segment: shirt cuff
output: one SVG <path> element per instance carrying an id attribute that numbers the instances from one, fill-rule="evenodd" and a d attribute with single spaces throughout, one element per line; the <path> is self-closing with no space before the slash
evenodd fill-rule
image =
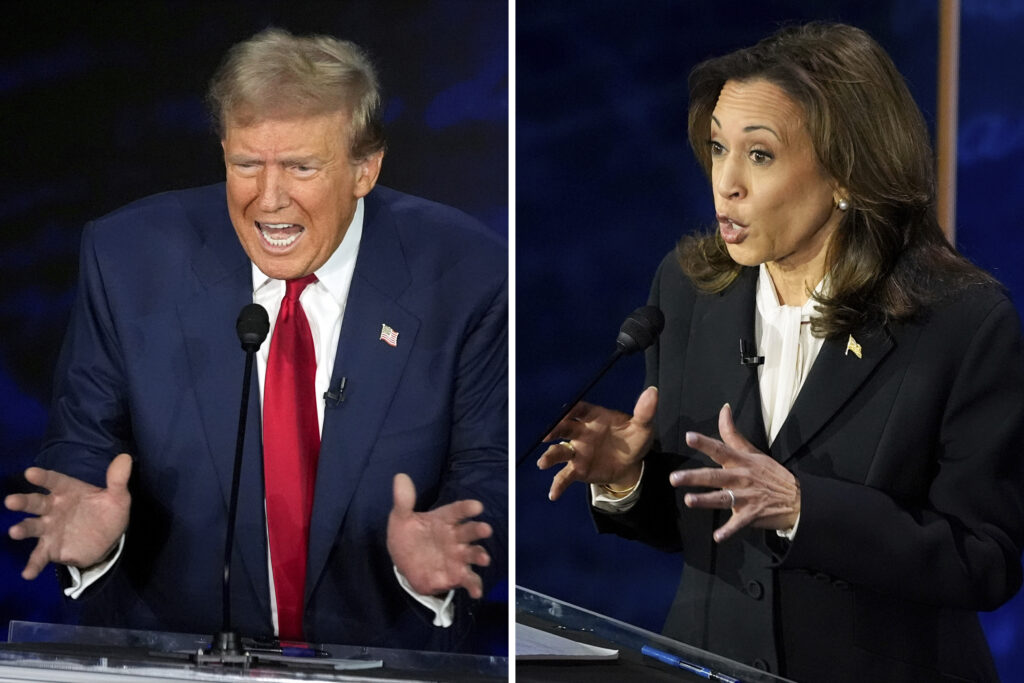
<path id="1" fill-rule="evenodd" d="M 792 528 L 785 530 L 775 530 L 778 536 L 792 542 L 795 538 L 800 519 L 799 513 L 797 519 Z"/>
<path id="2" fill-rule="evenodd" d="M 642 484 L 645 463 L 641 462 L 641 472 L 637 484 L 629 494 L 619 497 L 610 494 L 602 486 L 593 484 L 590 485 L 591 497 L 591 505 L 600 511 L 613 514 L 619 514 L 627 512 L 638 502 Z"/>
<path id="3" fill-rule="evenodd" d="M 126 535 L 122 534 L 115 550 L 107 558 L 96 564 L 84 569 L 66 565 L 72 583 L 64 589 L 64 594 L 71 599 L 77 599 L 92 585 L 105 575 L 117 561 L 123 549 Z"/>
<path id="4" fill-rule="evenodd" d="M 444 628 L 449 628 L 453 624 L 454 610 L 453 599 L 455 591 L 450 589 L 445 597 L 429 596 L 420 594 L 414 590 L 406 578 L 393 566 L 395 575 L 402 588 L 419 603 L 432 611 L 435 615 L 433 625 Z"/>

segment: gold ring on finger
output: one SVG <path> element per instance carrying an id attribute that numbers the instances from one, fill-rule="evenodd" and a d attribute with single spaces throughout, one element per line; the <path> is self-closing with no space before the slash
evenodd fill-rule
<path id="1" fill-rule="evenodd" d="M 572 444 L 571 440 L 564 440 L 559 443 L 563 446 L 567 447 L 571 451 L 570 459 L 574 458 L 577 453 L 576 449 Z"/>

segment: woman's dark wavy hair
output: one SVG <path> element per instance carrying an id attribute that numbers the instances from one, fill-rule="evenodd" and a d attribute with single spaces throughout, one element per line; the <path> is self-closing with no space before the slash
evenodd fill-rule
<path id="1" fill-rule="evenodd" d="M 803 109 L 808 132 L 822 167 L 848 197 L 851 208 L 845 212 L 830 244 L 827 261 L 831 289 L 828 297 L 817 297 L 820 316 L 811 324 L 818 337 L 842 336 L 862 326 L 912 318 L 951 290 L 976 283 L 995 283 L 991 277 L 960 256 L 948 242 L 937 220 L 933 157 L 925 123 L 902 78 L 886 52 L 862 30 L 842 24 L 814 23 L 785 28 L 751 47 L 700 63 L 690 74 L 689 142 L 710 179 L 709 121 L 725 81 L 765 80 L 779 87 Z M 702 291 L 720 292 L 731 284 L 743 267 L 732 261 L 718 232 L 683 238 L 676 250 L 683 270 Z"/>

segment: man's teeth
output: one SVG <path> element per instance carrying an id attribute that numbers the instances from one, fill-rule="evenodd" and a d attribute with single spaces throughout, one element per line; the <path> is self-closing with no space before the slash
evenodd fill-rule
<path id="1" fill-rule="evenodd" d="M 278 247 L 286 247 L 295 241 L 303 231 L 300 229 L 292 234 L 285 236 L 276 236 L 271 233 L 275 231 L 299 226 L 289 223 L 281 223 L 277 224 L 263 223 L 257 223 L 264 238 L 272 245 Z"/>

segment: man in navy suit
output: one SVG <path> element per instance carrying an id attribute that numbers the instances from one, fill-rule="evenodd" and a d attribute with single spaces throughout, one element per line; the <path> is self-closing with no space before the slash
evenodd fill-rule
<path id="1" fill-rule="evenodd" d="M 220 629 L 221 567 L 233 463 L 238 388 L 245 364 L 233 324 L 243 305 L 260 302 L 275 322 L 289 282 L 315 275 L 300 296 L 315 356 L 316 425 L 319 436 L 295 629 L 287 628 L 281 586 L 287 579 L 276 558 L 271 504 L 276 475 L 265 469 L 267 429 L 284 419 L 264 391 L 275 329 L 258 352 L 243 464 L 231 594 L 234 625 L 243 635 L 422 649 L 459 649 L 473 624 L 475 602 L 505 566 L 507 503 L 507 265 L 505 248 L 477 222 L 453 209 L 375 186 L 384 154 L 376 76 L 359 47 L 331 38 L 268 30 L 232 48 L 211 85 L 210 100 L 219 123 L 227 183 L 146 198 L 94 222 L 83 233 L 79 289 L 56 375 L 52 424 L 38 463 L 25 477 L 48 492 L 7 496 L 6 507 L 33 514 L 9 530 L 13 539 L 39 539 L 22 576 L 31 580 L 50 562 L 58 563 L 68 596 L 82 599 L 84 623 L 209 634 Z"/>

